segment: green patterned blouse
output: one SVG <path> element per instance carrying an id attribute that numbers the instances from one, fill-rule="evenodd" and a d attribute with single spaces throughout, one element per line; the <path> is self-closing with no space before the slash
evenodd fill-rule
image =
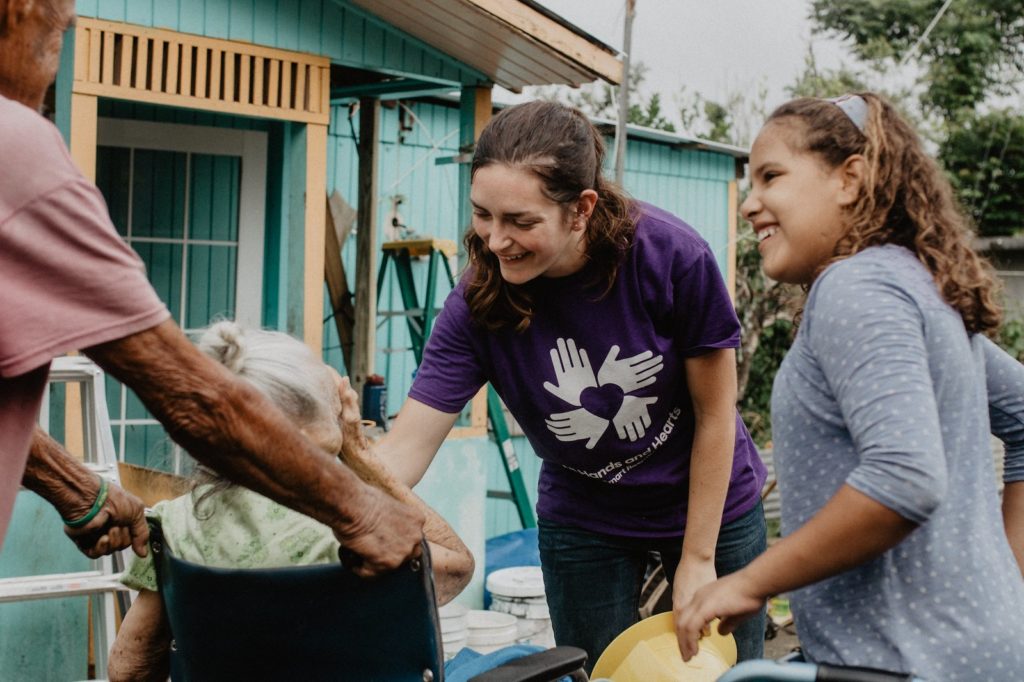
<path id="1" fill-rule="evenodd" d="M 338 560 L 338 542 L 327 526 L 240 486 L 212 494 L 201 502 L 197 511 L 194 503 L 210 487 L 200 486 L 190 493 L 155 505 L 152 513 L 160 520 L 166 543 L 178 558 L 206 565 L 225 568 L 267 568 L 324 563 Z M 133 562 L 120 580 L 131 589 L 156 591 L 157 585 L 154 566 L 150 554 L 143 558 L 132 556 Z"/>

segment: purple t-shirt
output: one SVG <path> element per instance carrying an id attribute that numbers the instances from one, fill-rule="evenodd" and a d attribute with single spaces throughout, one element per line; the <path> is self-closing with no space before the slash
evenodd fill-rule
<path id="1" fill-rule="evenodd" d="M 621 266 L 613 289 L 599 300 L 589 268 L 563 278 L 538 278 L 530 283 L 536 312 L 527 331 L 490 333 L 472 322 L 461 284 L 450 294 L 430 336 L 409 397 L 447 413 L 459 412 L 486 381 L 490 381 L 515 417 L 543 464 L 539 483 L 538 516 L 547 520 L 614 535 L 657 538 L 680 537 L 685 527 L 694 414 L 685 378 L 684 360 L 713 350 L 738 346 L 740 327 L 717 265 L 707 244 L 694 230 L 673 215 L 641 202 L 634 244 Z M 728 523 L 751 509 L 757 501 L 767 473 L 737 413 L 735 454 L 723 522 Z"/>

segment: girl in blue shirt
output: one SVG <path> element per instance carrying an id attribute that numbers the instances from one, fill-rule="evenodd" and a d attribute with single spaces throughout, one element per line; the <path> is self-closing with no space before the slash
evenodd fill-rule
<path id="1" fill-rule="evenodd" d="M 941 170 L 924 152 L 916 134 L 887 101 L 869 92 L 830 100 L 799 98 L 772 113 L 751 149 L 752 191 L 740 209 L 757 233 L 765 274 L 777 280 L 810 286 L 798 335 L 776 378 L 772 396 L 773 436 L 785 538 L 748 566 L 697 591 L 683 611 L 679 645 L 685 659 L 695 655 L 700 630 L 716 616 L 726 632 L 760 608 L 769 596 L 788 591 L 804 654 L 814 662 L 872 667 L 913 674 L 924 679 L 1011 679 L 1024 669 L 1019 643 L 1024 636 L 1024 368 L 985 337 L 997 329 L 1000 318 L 991 271 L 970 247 L 970 232 Z M 1006 459 L 1001 514 L 989 432 L 1005 441 Z"/>

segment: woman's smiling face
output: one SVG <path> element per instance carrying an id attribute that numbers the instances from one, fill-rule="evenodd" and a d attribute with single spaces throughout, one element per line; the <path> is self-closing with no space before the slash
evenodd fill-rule
<path id="1" fill-rule="evenodd" d="M 584 237 L 586 215 L 579 215 L 544 195 L 541 177 L 528 169 L 511 167 L 503 164 L 492 164 L 477 169 L 472 180 L 471 201 L 473 208 L 472 227 L 487 249 L 498 258 L 502 278 L 512 284 L 522 284 L 539 277 L 561 277 L 580 271 L 586 262 Z"/>

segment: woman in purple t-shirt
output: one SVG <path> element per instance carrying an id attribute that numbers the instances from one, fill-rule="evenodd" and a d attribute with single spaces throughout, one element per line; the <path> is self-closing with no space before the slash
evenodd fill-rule
<path id="1" fill-rule="evenodd" d="M 407 401 L 381 449 L 400 478 L 411 485 L 419 480 L 465 405 L 486 381 L 492 383 L 543 461 L 538 493 L 539 543 L 546 590 L 556 641 L 586 649 L 592 664 L 614 637 L 637 620 L 639 597 L 649 552 L 657 552 L 673 585 L 673 607 L 684 604 L 698 588 L 745 566 L 765 548 L 765 525 L 759 496 L 766 472 L 736 411 L 735 350 L 740 328 L 714 257 L 703 238 L 673 215 L 629 198 L 601 175 L 605 149 L 601 135 L 579 110 L 551 102 L 532 102 L 502 110 L 480 134 L 472 165 L 473 224 L 465 239 L 470 265 L 439 315 Z M 763 648 L 764 616 L 737 632 L 740 659 L 759 657 Z"/>

